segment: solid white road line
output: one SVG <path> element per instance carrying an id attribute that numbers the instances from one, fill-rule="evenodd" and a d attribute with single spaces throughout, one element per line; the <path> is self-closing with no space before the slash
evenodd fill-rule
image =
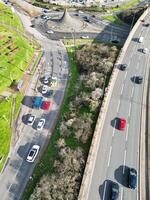
<path id="1" fill-rule="evenodd" d="M 103 198 L 101 199 L 105 200 L 105 196 L 107 184 L 106 180 L 105 182 L 103 195 Z"/>
<path id="2" fill-rule="evenodd" d="M 124 199 L 123 198 L 123 187 L 121 187 L 121 196 L 120 200 Z"/>
<path id="3" fill-rule="evenodd" d="M 120 100 L 119 100 L 117 108 L 117 113 L 119 110 L 120 104 Z M 115 122 L 116 122 L 116 121 L 115 120 Z"/>
<path id="4" fill-rule="evenodd" d="M 110 159 L 112 150 L 112 146 L 110 146 L 110 148 L 108 160 L 108 167 L 110 163 Z"/>
<path id="5" fill-rule="evenodd" d="M 126 151 L 125 149 L 124 155 L 123 168 L 123 173 L 124 175 L 125 168 L 126 156 Z"/>
<path id="6" fill-rule="evenodd" d="M 126 143 L 128 139 L 128 134 L 129 124 L 127 124 L 126 136 L 125 140 L 126 138 Z"/>

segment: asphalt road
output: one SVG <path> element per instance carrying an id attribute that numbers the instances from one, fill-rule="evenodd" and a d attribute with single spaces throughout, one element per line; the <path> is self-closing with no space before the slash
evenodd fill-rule
<path id="1" fill-rule="evenodd" d="M 119 71 L 119 72 L 114 88 L 109 105 L 103 129 L 100 143 L 91 183 L 90 188 L 88 192 L 88 200 L 100 200 L 107 200 L 109 193 L 109 186 L 111 181 L 116 182 L 120 185 L 119 199 L 128 200 L 134 200 L 138 199 L 138 188 L 135 190 L 129 189 L 127 186 L 127 171 L 128 167 L 134 167 L 138 173 L 139 155 L 139 140 L 141 124 L 141 110 L 142 106 L 143 86 L 145 84 L 137 84 L 132 81 L 132 77 L 136 75 L 141 75 L 145 78 L 145 70 L 148 63 L 148 54 L 144 54 L 139 50 L 144 47 L 149 48 L 150 44 L 150 28 L 142 26 L 142 22 L 136 32 L 133 39 L 129 45 L 123 60 L 123 63 L 127 63 L 128 67 L 126 71 Z M 115 124 L 117 120 L 116 119 L 122 117 L 126 118 L 127 122 L 126 131 L 120 131 L 117 129 Z M 141 36 L 145 37 L 143 43 L 138 43 L 136 39 Z M 150 19 L 150 15 L 146 16 L 148 22 Z"/>
<path id="2" fill-rule="evenodd" d="M 76 37 L 74 38 L 80 38 L 83 36 L 87 36 L 90 38 L 95 38 L 102 41 L 109 41 L 116 40 L 116 39 L 122 43 L 125 41 L 128 35 L 130 28 L 128 25 L 122 26 L 115 24 L 113 24 L 103 21 L 96 17 L 95 18 L 91 17 L 91 15 L 85 13 L 81 14 L 78 14 L 80 15 L 75 17 L 78 18 L 82 21 L 85 21 L 82 19 L 86 16 L 88 16 L 90 20 L 89 26 L 90 25 L 94 26 L 92 27 L 96 27 L 100 30 L 96 32 L 91 29 L 89 32 L 79 31 L 81 32 L 75 32 L 73 37 L 72 32 L 67 32 L 63 31 L 63 30 L 59 32 L 52 29 L 55 32 L 51 34 L 49 34 L 45 32 L 49 29 L 47 25 L 47 20 L 43 19 L 42 19 L 39 17 L 33 20 L 32 23 L 38 31 L 39 30 L 44 36 L 46 36 L 50 39 L 56 40 L 60 39 Z M 46 15 L 49 16 L 56 19 L 56 18 L 59 19 L 62 15 L 64 13 L 57 12 L 56 12 Z M 73 17 L 75 14 L 74 12 L 69 15 Z"/>
<path id="3" fill-rule="evenodd" d="M 0 175 L 0 199 L 5 200 L 19 200 L 32 173 L 35 165 L 38 159 L 41 155 L 42 151 L 51 135 L 51 132 L 53 128 L 59 113 L 60 106 L 62 102 L 65 88 L 67 83 L 68 73 L 68 60 L 67 53 L 64 47 L 61 42 L 57 41 L 51 41 L 44 37 L 38 32 L 30 27 L 30 22 L 27 16 L 21 15 L 23 21 L 29 32 L 33 33 L 40 41 L 43 47 L 44 53 L 40 64 L 39 64 L 37 72 L 34 75 L 29 88 L 24 99 L 22 109 L 19 117 L 17 130 L 20 137 L 15 146 L 13 147 L 6 166 L 4 170 Z M 31 98 L 36 95 L 41 96 L 43 95 L 37 90 L 42 84 L 39 78 L 46 74 L 48 74 L 57 77 L 58 82 L 56 86 L 50 89 L 54 89 L 54 94 L 50 101 L 52 102 L 52 106 L 49 111 L 45 111 L 41 109 L 37 110 L 31 108 Z M 37 144 L 40 145 L 41 149 L 37 159 L 36 159 L 35 163 L 27 163 L 26 158 L 28 153 L 33 144 Z M 32 127 L 27 125 L 24 119 L 28 113 L 32 113 L 36 115 L 36 119 L 35 123 Z M 44 117 L 46 121 L 43 131 L 37 131 L 36 126 L 38 119 Z M 35 93 L 35 84 L 37 89 Z M 38 82 L 35 80 L 38 79 Z"/>

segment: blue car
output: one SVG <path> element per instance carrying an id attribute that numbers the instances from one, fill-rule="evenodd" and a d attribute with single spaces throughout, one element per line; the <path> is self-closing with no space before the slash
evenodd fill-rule
<path id="1" fill-rule="evenodd" d="M 110 186 L 110 193 L 109 197 L 111 197 L 108 199 L 113 200 L 117 200 L 119 195 L 119 185 L 117 183 L 113 182 L 112 182 Z"/>

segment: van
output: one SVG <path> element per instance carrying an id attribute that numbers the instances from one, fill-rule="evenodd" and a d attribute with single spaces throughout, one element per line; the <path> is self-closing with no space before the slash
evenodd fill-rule
<path id="1" fill-rule="evenodd" d="M 139 43 L 142 43 L 144 38 L 143 37 L 139 37 Z"/>

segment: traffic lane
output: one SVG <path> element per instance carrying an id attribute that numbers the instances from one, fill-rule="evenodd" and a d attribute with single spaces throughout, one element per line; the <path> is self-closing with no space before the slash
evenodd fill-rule
<path id="1" fill-rule="evenodd" d="M 103 198 L 104 192 L 104 181 L 108 179 L 107 173 L 110 160 L 110 150 L 113 134 L 114 136 L 115 126 L 116 112 L 118 105 L 118 101 L 117 97 L 113 96 L 111 99 L 107 112 L 106 119 L 107 120 L 103 128 L 98 152 L 93 174 L 92 179 L 92 184 L 90 185 L 90 189 L 88 199 L 99 199 L 99 197 Z M 95 195 L 93 198 L 93 194 Z M 99 172 L 98 174 L 96 173 Z"/>

